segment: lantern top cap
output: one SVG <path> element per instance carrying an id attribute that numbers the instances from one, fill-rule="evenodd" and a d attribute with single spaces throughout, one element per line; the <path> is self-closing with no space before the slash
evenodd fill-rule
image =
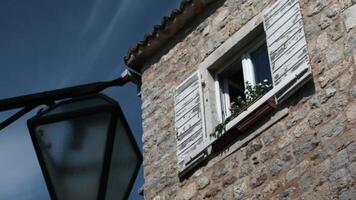
<path id="1" fill-rule="evenodd" d="M 117 102 L 105 95 L 100 94 L 93 95 L 87 96 L 65 100 L 47 108 L 46 110 L 40 111 L 37 115 L 30 119 L 29 119 L 28 123 L 34 123 L 38 122 L 42 123 L 43 120 L 47 122 L 50 121 L 57 121 L 64 120 L 69 118 L 76 117 L 85 116 L 89 114 L 94 114 L 102 112 L 107 112 L 113 114 L 119 114 L 123 115 L 123 114 Z"/>

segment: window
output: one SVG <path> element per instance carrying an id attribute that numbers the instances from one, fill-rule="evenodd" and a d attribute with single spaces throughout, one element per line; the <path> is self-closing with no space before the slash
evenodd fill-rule
<path id="1" fill-rule="evenodd" d="M 231 115 L 231 105 L 236 104 L 239 98 L 246 99 L 245 91 L 247 82 L 252 85 L 261 84 L 271 84 L 272 82 L 268 53 L 264 32 L 261 32 L 260 35 L 252 40 L 251 44 L 244 48 L 236 54 L 233 57 L 230 61 L 230 63 L 226 63 L 222 68 L 217 71 L 215 79 L 217 80 L 218 84 L 219 91 L 217 91 L 220 98 L 221 120 L 225 119 Z"/>
<path id="2" fill-rule="evenodd" d="M 303 27 L 303 21 L 298 0 L 278 0 L 263 12 L 250 20 L 219 47 L 200 63 L 197 70 L 177 85 L 174 96 L 175 126 L 176 131 L 178 171 L 181 177 L 211 155 L 215 155 L 218 146 L 224 148 L 224 141 L 231 140 L 231 136 L 235 136 L 239 133 L 248 131 L 255 123 L 270 112 L 312 78 L 307 48 L 307 44 Z M 262 92 L 245 94 L 245 89 L 250 88 L 258 88 L 260 83 L 264 83 L 265 78 L 271 86 Z M 233 145 L 238 149 L 253 137 L 249 135 Z M 243 109 L 235 109 L 243 107 L 230 106 L 243 101 L 236 101 L 239 96 L 247 99 Z M 234 112 L 230 113 L 231 107 Z"/>

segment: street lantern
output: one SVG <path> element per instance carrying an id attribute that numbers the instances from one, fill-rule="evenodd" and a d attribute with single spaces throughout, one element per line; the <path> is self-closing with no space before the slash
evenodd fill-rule
<path id="1" fill-rule="evenodd" d="M 68 200 L 127 199 L 138 172 L 142 157 L 128 125 L 118 104 L 113 99 L 101 94 L 97 94 L 73 99 L 60 102 L 39 113 L 28 121 L 28 126 L 32 140 L 51 198 L 61 200 Z"/>

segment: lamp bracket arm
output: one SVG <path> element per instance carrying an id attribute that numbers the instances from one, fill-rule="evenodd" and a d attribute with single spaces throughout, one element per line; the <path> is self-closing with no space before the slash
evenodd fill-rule
<path id="1" fill-rule="evenodd" d="M 15 121 L 20 118 L 24 115 L 26 114 L 38 106 L 40 105 L 30 105 L 28 106 L 27 106 L 22 109 L 11 116 L 2 122 L 0 124 L 0 131 L 8 126 Z"/>
<path id="2" fill-rule="evenodd" d="M 37 93 L 26 95 L 9 98 L 0 100 L 0 112 L 15 109 L 22 108 L 21 110 L 1 123 L 0 126 L 0 130 L 4 128 L 39 105 L 42 105 L 52 103 L 56 101 L 65 99 L 85 96 L 99 93 L 100 92 L 107 88 L 115 86 L 122 86 L 129 82 L 132 82 L 137 85 L 141 85 L 141 75 L 138 73 L 129 69 L 125 69 L 119 78 L 109 81 L 96 82 L 87 84 L 59 89 Z"/>
<path id="3" fill-rule="evenodd" d="M 22 108 L 27 106 L 36 104 L 37 105 L 45 104 L 49 102 L 54 102 L 59 100 L 71 98 L 84 96 L 98 93 L 107 88 L 115 86 L 122 86 L 129 82 L 134 80 L 133 76 L 125 75 L 113 80 L 105 82 L 98 82 L 92 83 L 71 87 L 59 89 L 43 92 L 32 94 L 15 97 L 0 100 L 0 112 L 13 109 Z"/>

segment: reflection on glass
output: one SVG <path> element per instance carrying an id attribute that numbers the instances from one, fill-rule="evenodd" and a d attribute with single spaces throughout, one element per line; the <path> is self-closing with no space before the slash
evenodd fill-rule
<path id="1" fill-rule="evenodd" d="M 50 124 L 41 125 L 37 127 L 36 134 L 48 171 L 50 177 L 58 199 L 74 200 L 83 199 L 88 200 L 97 199 L 99 188 L 103 162 L 104 160 L 105 146 L 110 119 L 110 115 L 107 113 L 90 115 L 85 117 L 71 119 Z"/>
<path id="2" fill-rule="evenodd" d="M 263 45 L 260 47 L 255 51 L 251 53 L 251 56 L 252 60 L 255 70 L 255 77 L 256 83 L 263 83 L 266 78 L 268 84 L 271 84 L 272 82 L 270 66 L 268 54 L 267 47 L 266 45 Z"/>

